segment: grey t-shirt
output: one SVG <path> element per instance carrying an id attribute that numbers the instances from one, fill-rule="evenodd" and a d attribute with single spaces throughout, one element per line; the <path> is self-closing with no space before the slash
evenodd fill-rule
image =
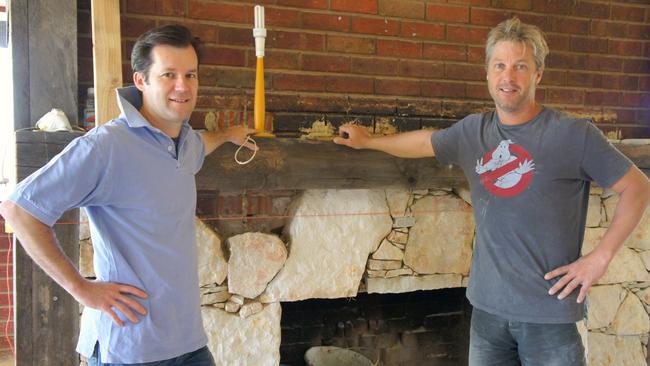
<path id="1" fill-rule="evenodd" d="M 500 123 L 495 112 L 470 115 L 447 129 L 433 134 L 431 140 L 437 159 L 442 163 L 461 166 L 470 185 L 476 229 L 475 247 L 467 295 L 473 306 L 514 321 L 541 323 L 566 323 L 578 321 L 583 315 L 583 306 L 576 303 L 577 290 L 562 301 L 547 292 L 558 279 L 547 281 L 543 277 L 548 271 L 575 261 L 580 255 L 587 212 L 590 181 L 596 181 L 601 187 L 609 187 L 627 172 L 632 163 L 609 143 L 601 132 L 587 120 L 575 119 L 552 109 L 546 108 L 531 121 L 517 126 L 508 126 Z"/>

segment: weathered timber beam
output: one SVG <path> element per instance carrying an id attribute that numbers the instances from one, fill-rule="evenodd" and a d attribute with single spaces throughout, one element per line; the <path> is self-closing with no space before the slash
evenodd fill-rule
<path id="1" fill-rule="evenodd" d="M 411 188 L 418 189 L 463 186 L 467 184 L 464 175 L 458 167 L 442 165 L 434 159 L 405 159 L 393 157 L 384 153 L 366 150 L 355 150 L 326 141 L 313 141 L 294 139 L 276 139 L 256 138 L 260 149 L 252 162 L 246 165 L 239 165 L 233 160 L 236 148 L 232 143 L 224 145 L 207 157 L 202 169 L 197 176 L 197 188 L 230 191 L 248 190 L 323 189 Z M 650 145 L 634 145 L 614 144 L 646 172 L 650 169 Z M 242 149 L 239 159 L 246 160 L 250 155 L 250 151 Z"/>

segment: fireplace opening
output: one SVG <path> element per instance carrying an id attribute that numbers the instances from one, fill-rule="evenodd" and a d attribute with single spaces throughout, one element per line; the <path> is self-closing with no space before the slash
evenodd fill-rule
<path id="1" fill-rule="evenodd" d="M 332 299 L 315 299 L 282 303 L 280 365 L 306 365 L 304 355 L 309 348 L 317 346 L 333 346 L 352 350 L 363 355 L 376 365 L 405 366 L 433 365 L 438 366 L 467 365 L 471 308 L 465 296 L 465 287 L 394 294 L 372 294 L 360 293 L 354 298 Z"/>

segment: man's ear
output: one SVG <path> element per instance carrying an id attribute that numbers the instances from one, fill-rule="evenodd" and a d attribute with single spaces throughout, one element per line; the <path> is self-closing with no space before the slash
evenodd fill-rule
<path id="1" fill-rule="evenodd" d="M 537 72 L 536 81 L 536 85 L 540 83 L 543 75 L 544 69 L 539 69 Z"/>
<path id="2" fill-rule="evenodd" d="M 133 77 L 134 85 L 141 91 L 145 90 L 144 89 L 144 84 L 146 83 L 145 76 L 142 72 L 135 72 L 133 73 Z"/>

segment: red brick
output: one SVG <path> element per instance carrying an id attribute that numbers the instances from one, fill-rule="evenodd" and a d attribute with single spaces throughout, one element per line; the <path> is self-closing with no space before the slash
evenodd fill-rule
<path id="1" fill-rule="evenodd" d="M 454 22 L 467 23 L 469 20 L 469 7 L 467 6 L 440 5 L 434 4 L 427 4 L 426 17 L 427 20 L 449 22 Z"/>
<path id="2" fill-rule="evenodd" d="M 646 74 L 650 73 L 650 60 L 644 59 L 625 59 L 623 63 L 623 73 L 631 73 Z"/>
<path id="3" fill-rule="evenodd" d="M 641 97 L 642 93 L 623 93 L 621 103 L 622 106 L 629 107 L 637 107 L 641 105 Z"/>
<path id="4" fill-rule="evenodd" d="M 204 47 L 203 50 L 203 63 L 206 64 L 218 65 L 235 66 L 245 66 L 245 51 L 240 49 L 227 48 L 221 47 Z"/>
<path id="5" fill-rule="evenodd" d="M 418 22 L 414 22 L 402 21 L 401 36 L 405 38 L 420 38 L 429 39 L 440 40 L 444 39 L 445 35 L 445 29 L 444 25 Z"/>
<path id="6" fill-rule="evenodd" d="M 591 54 L 587 56 L 586 65 L 586 69 L 590 70 L 599 71 L 622 71 L 623 60 L 620 58 L 601 56 Z"/>
<path id="7" fill-rule="evenodd" d="M 306 54 L 302 56 L 302 70 L 312 71 L 335 72 L 342 72 L 346 73 L 350 71 L 350 61 L 349 57 L 343 57 L 336 55 L 321 55 Z"/>
<path id="8" fill-rule="evenodd" d="M 481 6 L 485 7 L 486 6 L 490 6 L 491 4 L 491 0 L 448 0 L 449 3 L 466 4 Z"/>
<path id="9" fill-rule="evenodd" d="M 612 90 L 612 89 L 619 90 L 636 90 L 639 85 L 639 77 L 630 75 L 619 75 L 603 74 L 602 77 L 603 82 L 602 83 L 603 87 Z"/>
<path id="10" fill-rule="evenodd" d="M 620 99 L 620 92 L 613 92 L 591 91 L 585 91 L 585 105 L 593 105 L 602 106 L 606 105 L 615 106 L 619 105 Z"/>
<path id="11" fill-rule="evenodd" d="M 221 69 L 217 71 L 216 86 L 227 88 L 246 88 L 253 89 L 255 85 L 255 68 L 250 68 L 248 69 Z M 270 87 L 269 77 L 267 73 L 265 76 L 265 84 L 267 88 Z"/>
<path id="12" fill-rule="evenodd" d="M 342 36 L 335 36 L 327 35 L 327 50 L 333 52 L 353 53 L 362 54 L 374 54 L 376 48 L 374 39 L 365 38 Z"/>
<path id="13" fill-rule="evenodd" d="M 451 98 L 462 98 L 466 96 L 466 83 L 450 82 L 441 81 L 437 80 L 438 81 L 422 81 L 421 86 L 421 92 L 423 96 L 430 97 L 438 97 L 442 98 L 446 97 Z"/>
<path id="14" fill-rule="evenodd" d="M 583 55 L 561 52 L 551 52 L 547 57 L 546 62 L 546 66 L 550 68 L 569 69 L 584 69 L 586 66 L 586 62 L 587 56 Z"/>
<path id="15" fill-rule="evenodd" d="M 265 26 L 276 26 L 285 27 L 300 28 L 301 25 L 300 12 L 293 10 L 270 7 L 266 6 L 264 10 L 265 10 Z M 251 36 L 252 38 L 252 31 Z"/>
<path id="16" fill-rule="evenodd" d="M 134 13 L 158 15 L 173 16 L 185 16 L 185 0 L 127 0 L 126 5 L 126 13 Z"/>
<path id="17" fill-rule="evenodd" d="M 377 0 L 356 0 L 352 1 L 348 0 L 331 0 L 331 5 L 330 3 L 331 10 L 340 11 L 359 13 L 377 14 Z"/>
<path id="18" fill-rule="evenodd" d="M 484 44 L 487 38 L 487 34 L 489 33 L 489 28 L 482 28 L 459 26 L 447 25 L 447 40 L 453 42 L 475 44 Z"/>
<path id="19" fill-rule="evenodd" d="M 626 22 L 643 22 L 645 17 L 645 9 L 641 7 L 620 5 L 612 5 L 611 10 L 611 20 L 618 20 Z"/>
<path id="20" fill-rule="evenodd" d="M 542 78 L 542 82 L 546 85 L 551 85 L 562 86 L 566 85 L 566 76 L 567 72 L 563 71 L 546 69 L 543 74 Z"/>
<path id="21" fill-rule="evenodd" d="M 343 93 L 366 94 L 373 94 L 373 80 L 369 78 L 350 76 L 328 76 L 326 79 L 326 90 L 330 92 Z"/>
<path id="22" fill-rule="evenodd" d="M 252 46 L 254 43 L 254 39 L 250 28 L 241 28 L 223 27 L 219 27 L 218 34 L 219 44 L 224 45 L 237 45 Z"/>
<path id="23" fill-rule="evenodd" d="M 325 50 L 325 36 L 320 34 L 305 33 L 278 31 L 274 31 L 271 35 L 266 38 L 266 42 L 267 48 L 280 48 L 294 50 L 323 51 Z"/>
<path id="24" fill-rule="evenodd" d="M 455 64 L 446 64 L 446 77 L 449 79 L 463 80 L 467 80 L 484 81 L 486 77 L 486 72 L 484 67 L 477 65 Z"/>
<path id="25" fill-rule="evenodd" d="M 485 51 L 484 47 L 476 47 L 468 46 L 468 60 L 470 63 L 485 64 Z"/>
<path id="26" fill-rule="evenodd" d="M 644 49 L 643 44 L 638 41 L 631 41 L 617 40 L 609 39 L 608 49 L 609 53 L 624 56 L 633 56 L 644 57 Z"/>
<path id="27" fill-rule="evenodd" d="M 623 38 L 626 38 L 627 26 L 623 23 L 612 22 L 596 20 L 592 20 L 590 27 L 590 34 L 596 36 Z"/>
<path id="28" fill-rule="evenodd" d="M 650 39 L 650 25 L 628 24 L 627 27 L 627 36 L 628 38 L 639 39 L 645 40 Z"/>
<path id="29" fill-rule="evenodd" d="M 571 36 L 571 50 L 576 52 L 597 53 L 608 53 L 608 46 L 607 39 L 602 38 L 598 38 L 577 36 Z"/>
<path id="30" fill-rule="evenodd" d="M 650 91 L 650 76 L 641 76 L 639 79 L 639 89 L 643 91 Z"/>
<path id="31" fill-rule="evenodd" d="M 399 63 L 399 71 L 400 75 L 408 77 L 430 78 L 440 78 L 444 77 L 444 64 L 437 62 L 420 61 L 414 60 L 401 60 Z"/>
<path id="32" fill-rule="evenodd" d="M 587 1 L 582 0 L 576 3 L 575 8 L 573 15 L 593 19 L 610 19 L 610 5 L 599 2 Z"/>
<path id="33" fill-rule="evenodd" d="M 421 44 L 416 42 L 410 42 L 394 40 L 387 40 L 381 39 L 377 41 L 377 54 L 381 56 L 391 56 L 409 58 L 417 58 L 421 57 Z"/>
<path id="34" fill-rule="evenodd" d="M 483 25 L 492 27 L 500 23 L 501 21 L 509 19 L 511 17 L 511 13 L 507 11 L 491 9 L 487 9 L 471 8 L 470 23 L 472 24 L 479 25 Z"/>
<path id="35" fill-rule="evenodd" d="M 539 15 L 537 14 L 526 12 L 519 13 L 514 13 L 522 22 L 533 25 L 537 26 L 544 31 L 547 30 L 548 16 L 544 14 Z"/>
<path id="36" fill-rule="evenodd" d="M 375 82 L 375 93 L 379 94 L 390 95 L 399 95 L 416 96 L 420 95 L 420 80 L 388 79 L 377 79 Z"/>
<path id="37" fill-rule="evenodd" d="M 386 16 L 396 17 L 400 18 L 421 19 L 425 19 L 425 6 L 422 1 L 402 0 L 379 0 L 378 5 L 378 14 Z"/>
<path id="38" fill-rule="evenodd" d="M 491 110 L 495 108 L 493 102 L 483 102 L 461 101 L 455 101 L 443 100 L 442 105 L 442 109 L 441 114 L 449 118 L 455 118 L 460 119 L 465 117 L 470 114 L 475 113 L 482 112 L 486 110 Z"/>
<path id="39" fill-rule="evenodd" d="M 245 23 L 247 20 L 247 6 L 209 2 L 198 0 L 190 0 L 187 6 L 188 10 L 188 15 L 190 18 L 203 19 L 214 21 L 221 21 L 235 23 Z"/>
<path id="40" fill-rule="evenodd" d="M 422 57 L 425 59 L 444 60 L 463 61 L 467 61 L 467 47 L 463 45 L 435 44 L 430 44 L 426 43 L 428 44 L 423 44 Z"/>
<path id="41" fill-rule="evenodd" d="M 381 75 L 396 75 L 398 71 L 397 65 L 398 61 L 390 59 L 370 58 L 352 58 L 351 63 L 351 72 L 358 74 Z"/>
<path id="42" fill-rule="evenodd" d="M 497 0 L 492 3 L 493 7 L 501 8 L 517 10 L 532 10 L 532 0 Z"/>
<path id="43" fill-rule="evenodd" d="M 313 29 L 335 31 L 345 32 L 349 31 L 350 25 L 350 18 L 346 16 L 328 14 L 314 13 L 303 13 L 303 25 L 304 29 Z"/>
<path id="44" fill-rule="evenodd" d="M 575 1 L 559 1 L 537 0 L 533 0 L 532 9 L 534 11 L 545 13 L 561 14 L 566 15 L 570 15 L 574 13 L 575 9 Z"/>
<path id="45" fill-rule="evenodd" d="M 584 91 L 580 90 L 570 89 L 566 89 L 546 88 L 546 102 L 550 103 L 573 104 L 582 104 L 584 97 Z"/>
<path id="46" fill-rule="evenodd" d="M 326 84 L 326 80 L 325 76 L 317 75 L 306 75 L 282 74 L 274 75 L 273 82 L 273 88 L 276 90 L 308 91 L 322 91 Z"/>
<path id="47" fill-rule="evenodd" d="M 580 19 L 557 16 L 558 17 L 549 17 L 546 32 L 556 32 L 568 34 L 579 35 L 586 35 L 589 33 L 590 25 L 590 20 L 586 19 Z"/>
<path id="48" fill-rule="evenodd" d="M 547 34 L 546 37 L 547 43 L 551 53 L 559 51 L 571 51 L 571 35 L 551 34 L 552 35 Z"/>
<path id="49" fill-rule="evenodd" d="M 301 8 L 326 9 L 327 9 L 328 5 L 328 0 L 277 0 L 277 5 L 289 6 Z"/>
<path id="50" fill-rule="evenodd" d="M 275 50 L 270 50 L 266 49 L 265 52 L 264 62 L 265 64 L 265 69 L 277 69 L 294 70 L 298 69 L 300 63 L 299 60 L 299 54 L 294 52 L 290 52 Z M 257 57 L 254 56 L 254 51 L 249 51 L 251 52 L 249 60 L 253 60 Z"/>
<path id="51" fill-rule="evenodd" d="M 383 18 L 367 18 L 353 17 L 351 24 L 351 32 L 358 33 L 368 34 L 385 35 L 398 35 L 400 23 L 398 21 L 390 20 Z"/>
<path id="52" fill-rule="evenodd" d="M 466 97 L 472 99 L 491 100 L 491 96 L 487 87 L 485 84 L 481 85 L 477 84 L 466 84 Z"/>
<path id="53" fill-rule="evenodd" d="M 567 86 L 573 86 L 589 88 L 598 88 L 603 87 L 603 78 L 602 74 L 598 73 L 592 73 L 577 71 L 571 71 L 567 72 Z M 609 84 L 605 87 L 610 88 Z"/>
<path id="54" fill-rule="evenodd" d="M 243 214 L 243 199 L 241 195 L 232 195 L 228 196 L 224 195 L 219 195 L 217 202 L 217 211 L 219 216 L 237 216 Z"/>

